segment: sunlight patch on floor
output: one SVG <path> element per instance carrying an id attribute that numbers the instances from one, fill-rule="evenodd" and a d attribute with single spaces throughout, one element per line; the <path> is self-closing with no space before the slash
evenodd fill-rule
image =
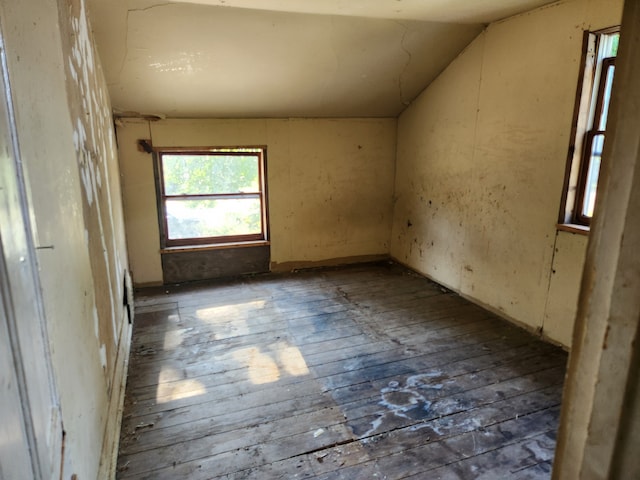
<path id="1" fill-rule="evenodd" d="M 176 400 L 198 396 L 206 393 L 206 388 L 200 381 L 193 379 L 184 379 L 179 371 L 170 367 L 163 367 L 159 374 L 158 384 L 156 392 L 156 403 L 161 404 Z"/>
<path id="2" fill-rule="evenodd" d="M 276 342 L 278 343 L 264 347 L 264 350 L 258 347 L 250 347 L 237 350 L 233 352 L 232 358 L 247 368 L 249 380 L 255 384 L 262 384 L 275 382 L 279 380 L 284 372 L 292 376 L 298 376 L 307 375 L 309 372 L 307 365 L 299 349 L 284 342 Z"/>

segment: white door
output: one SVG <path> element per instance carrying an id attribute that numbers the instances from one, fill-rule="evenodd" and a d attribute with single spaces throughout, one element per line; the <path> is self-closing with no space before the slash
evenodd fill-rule
<path id="1" fill-rule="evenodd" d="M 0 410 L 1 414 L 0 425 L 0 480 L 21 479 L 28 479 L 34 477 L 31 462 L 22 411 L 17 379 L 12 356 L 12 351 L 5 312 L 5 306 L 0 296 Z"/>
<path id="2" fill-rule="evenodd" d="M 62 429 L 59 406 L 51 364 L 35 252 L 29 219 L 28 203 L 19 154 L 19 141 L 39 141 L 35 139 L 18 138 L 15 128 L 6 64 L 4 41 L 0 29 L 0 61 L 1 65 L 0 92 L 0 480 L 27 479 L 49 479 L 59 477 L 62 445 Z"/>

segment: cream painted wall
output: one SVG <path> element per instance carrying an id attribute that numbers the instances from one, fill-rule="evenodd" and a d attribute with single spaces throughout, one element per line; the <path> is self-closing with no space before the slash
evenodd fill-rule
<path id="1" fill-rule="evenodd" d="M 143 284 L 158 283 L 162 281 L 162 271 L 159 253 L 160 248 L 153 166 L 151 155 L 139 151 L 137 147 L 137 140 L 150 138 L 148 122 L 140 120 L 128 120 L 116 127 L 118 141 L 119 159 L 121 175 L 123 202 L 128 251 L 132 276 L 135 284 Z"/>
<path id="2" fill-rule="evenodd" d="M 576 315 L 577 304 L 588 239 L 586 235 L 558 231 L 557 235 L 544 320 L 544 330 L 546 335 L 565 345 L 571 345 L 574 319 Z"/>
<path id="3" fill-rule="evenodd" d="M 586 241 L 577 235 L 555 234 L 581 57 L 582 32 L 620 24 L 622 0 L 570 0 L 491 24 L 399 118 L 395 208 L 391 244 L 391 256 L 483 305 L 562 344 L 569 347 Z"/>
<path id="4" fill-rule="evenodd" d="M 21 156 L 24 166 L 51 352 L 54 378 L 57 385 L 65 437 L 62 478 L 111 478 L 110 456 L 117 442 L 124 366 L 128 353 L 130 328 L 123 307 L 123 279 L 127 261 L 117 159 L 108 95 L 91 36 L 83 0 L 32 0 L 25 2 L 1 0 L 3 29 Z"/>
<path id="5" fill-rule="evenodd" d="M 151 138 L 154 147 L 184 147 L 266 145 L 272 270 L 285 270 L 294 266 L 387 255 L 392 210 L 396 125 L 396 119 L 304 119 L 204 120 L 173 119 L 154 122 L 139 120 L 122 120 L 117 130 L 122 174 L 127 238 L 134 280 L 137 285 L 162 282 L 152 157 L 137 150 L 137 139 Z"/>

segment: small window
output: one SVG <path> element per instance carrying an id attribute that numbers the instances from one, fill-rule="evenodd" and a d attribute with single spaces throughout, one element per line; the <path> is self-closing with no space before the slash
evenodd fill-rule
<path id="1" fill-rule="evenodd" d="M 561 214 L 560 223 L 576 224 L 588 227 L 593 216 L 603 150 L 606 137 L 606 129 L 615 68 L 615 63 L 619 41 L 619 31 L 615 28 L 593 33 L 587 33 L 585 39 L 585 51 L 583 57 L 583 78 L 578 88 L 573 135 L 574 145 L 570 152 L 570 159 L 567 171 L 564 200 L 564 208 Z"/>
<path id="2" fill-rule="evenodd" d="M 267 215 L 265 191 L 265 150 L 261 148 L 220 148 L 200 151 L 161 150 L 157 154 L 159 206 L 162 247 L 261 241 L 267 240 Z"/>

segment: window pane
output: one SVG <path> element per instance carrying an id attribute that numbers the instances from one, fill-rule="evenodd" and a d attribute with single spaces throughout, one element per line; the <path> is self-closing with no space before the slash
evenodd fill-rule
<path id="1" fill-rule="evenodd" d="M 167 195 L 188 195 L 220 193 L 259 192 L 259 157 L 255 155 L 180 155 L 162 154 L 162 165 L 165 193 Z"/>
<path id="2" fill-rule="evenodd" d="M 617 53 L 619 44 L 619 40 L 620 34 L 616 33 L 614 34 L 606 35 L 602 36 L 605 37 L 605 48 L 603 48 L 603 57 L 610 57 L 617 56 Z"/>
<path id="3" fill-rule="evenodd" d="M 605 135 L 603 134 L 598 134 L 593 137 L 591 148 L 587 177 L 585 187 L 584 201 L 582 207 L 582 215 L 592 218 L 595 204 L 598 179 Z"/>
<path id="4" fill-rule="evenodd" d="M 615 65 L 609 65 L 605 72 L 602 73 L 606 75 L 605 80 L 603 98 L 602 113 L 601 113 L 597 128 L 599 130 L 605 130 L 608 116 L 608 113 L 611 97 L 613 81 L 615 70 Z"/>
<path id="5" fill-rule="evenodd" d="M 210 237 L 260 234 L 262 230 L 261 223 L 260 198 L 202 200 L 167 200 L 166 204 L 168 235 L 168 239 L 172 240 L 190 238 L 205 238 Z"/>

